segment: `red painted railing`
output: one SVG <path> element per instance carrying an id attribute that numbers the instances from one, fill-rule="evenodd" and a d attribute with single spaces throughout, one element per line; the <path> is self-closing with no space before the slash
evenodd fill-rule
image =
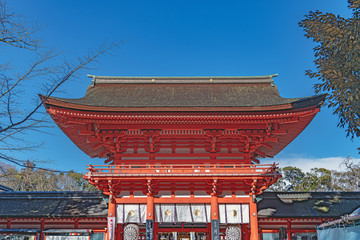
<path id="1" fill-rule="evenodd" d="M 93 173 L 97 175 L 130 175 L 192 175 L 190 176 L 199 175 L 242 175 L 246 176 L 257 175 L 276 175 L 278 174 L 276 170 L 278 164 L 272 164 L 201 164 L 168 164 L 164 165 L 156 164 L 141 164 L 107 165 L 87 165 L 89 172 Z"/>

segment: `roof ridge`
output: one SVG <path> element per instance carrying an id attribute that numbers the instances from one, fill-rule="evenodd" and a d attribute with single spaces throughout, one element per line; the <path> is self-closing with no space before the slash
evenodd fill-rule
<path id="1" fill-rule="evenodd" d="M 271 74 L 273 75 L 250 76 L 106 76 L 86 75 L 92 79 L 92 87 L 96 84 L 103 83 L 113 83 L 111 84 L 120 83 L 140 83 L 142 84 L 147 83 L 151 84 L 152 83 L 205 83 L 269 83 L 274 85 L 273 81 L 273 77 L 277 77 L 279 74 Z"/>

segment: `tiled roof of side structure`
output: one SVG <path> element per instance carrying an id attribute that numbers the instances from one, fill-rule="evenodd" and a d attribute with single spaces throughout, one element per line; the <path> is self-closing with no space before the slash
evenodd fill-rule
<path id="1" fill-rule="evenodd" d="M 360 206 L 360 192 L 266 192 L 261 195 L 262 199 L 258 204 L 258 215 L 260 218 L 275 217 L 316 217 L 314 218 L 322 217 L 335 218 L 352 212 Z"/>
<path id="2" fill-rule="evenodd" d="M 288 104 L 294 104 L 302 107 L 305 103 L 316 105 L 323 100 L 323 97 L 315 96 L 304 98 L 282 98 L 272 78 L 278 75 L 270 75 L 266 76 L 240 77 L 114 77 L 88 76 L 93 78 L 92 85 L 88 87 L 87 91 L 84 97 L 77 99 L 71 99 L 51 97 L 49 98 L 61 102 L 85 106 L 121 108 L 141 108 L 186 107 L 250 107 L 273 106 Z"/>
<path id="3" fill-rule="evenodd" d="M 98 192 L 0 192 L 0 218 L 28 218 L 43 217 L 48 218 L 55 217 L 106 217 L 108 208 L 105 200 L 108 197 Z M 350 213 L 360 206 L 360 192 L 266 192 L 261 195 L 261 200 L 258 204 L 258 217 L 263 218 L 289 217 L 296 218 L 336 218 Z"/>
<path id="4" fill-rule="evenodd" d="M 53 217 L 106 217 L 108 208 L 105 200 L 107 197 L 101 193 L 93 192 L 95 193 L 85 192 L 0 192 L 0 218 L 6 218 L 10 217 L 15 218 L 20 218 L 24 217 L 29 218 L 46 217 L 44 218 Z"/>
<path id="5" fill-rule="evenodd" d="M 3 191 L 15 191 L 13 189 L 6 186 L 0 184 L 0 192 Z"/>

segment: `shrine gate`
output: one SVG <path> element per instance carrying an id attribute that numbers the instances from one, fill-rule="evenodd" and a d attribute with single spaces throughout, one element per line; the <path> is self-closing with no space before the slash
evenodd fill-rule
<path id="1" fill-rule="evenodd" d="M 84 97 L 79 99 L 69 99 L 41 96 L 47 111 L 62 130 L 80 149 L 92 158 L 105 158 L 105 165 L 88 165 L 88 173 L 83 177 L 109 197 L 107 236 L 108 240 L 118 239 L 135 240 L 139 238 L 149 240 L 211 240 L 259 239 L 257 203 L 257 196 L 280 178 L 276 164 L 261 164 L 259 159 L 268 157 L 272 158 L 290 143 L 310 122 L 318 112 L 325 96 L 321 95 L 303 98 L 282 98 L 272 80 L 276 75 L 247 77 L 112 77 L 90 76 L 93 80 Z"/>

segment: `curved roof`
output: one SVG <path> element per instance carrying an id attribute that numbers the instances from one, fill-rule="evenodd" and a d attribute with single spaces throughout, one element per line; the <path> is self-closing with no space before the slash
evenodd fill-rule
<path id="1" fill-rule="evenodd" d="M 263 110 L 271 110 L 275 105 L 277 110 L 299 108 L 317 105 L 325 99 L 322 95 L 303 98 L 282 98 L 277 88 L 274 84 L 272 78 L 278 75 L 269 75 L 267 76 L 243 77 L 111 77 L 89 76 L 93 78 L 92 85 L 88 87 L 87 91 L 84 97 L 77 99 L 73 99 L 50 97 L 48 103 L 52 102 L 56 105 L 62 105 L 68 108 L 88 110 L 94 110 L 115 111 L 120 108 L 148 109 L 187 108 L 242 108 L 243 111 L 252 110 L 260 111 Z"/>
<path id="2" fill-rule="evenodd" d="M 98 141 L 89 138 L 95 133 L 83 133 L 93 129 L 92 124 L 100 124 L 100 129 L 135 129 L 139 128 L 176 129 L 180 126 L 191 126 L 197 129 L 218 128 L 263 130 L 268 131 L 269 123 L 280 125 L 282 133 L 274 133 L 275 140 L 266 140 L 265 146 L 258 146 L 258 155 L 272 157 L 278 153 L 292 141 L 311 121 L 318 111 L 326 95 L 319 95 L 302 98 L 282 98 L 272 79 L 275 75 L 244 77 L 109 77 L 91 76 L 93 80 L 84 97 L 77 99 L 70 99 L 41 96 L 43 102 L 54 120 L 69 138 L 82 150 L 91 157 L 100 157 L 108 149 Z"/>

